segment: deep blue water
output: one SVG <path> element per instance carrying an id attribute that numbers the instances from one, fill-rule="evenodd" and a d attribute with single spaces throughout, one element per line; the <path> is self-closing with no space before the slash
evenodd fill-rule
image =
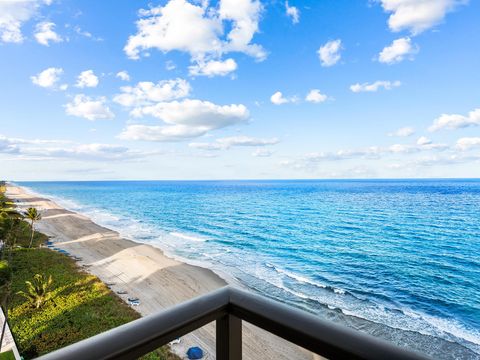
<path id="1" fill-rule="evenodd" d="M 318 315 L 427 353 L 436 358 L 474 359 L 480 356 L 480 180 L 374 180 L 340 181 L 232 181 L 76 182 L 39 182 L 19 183 L 37 192 L 53 197 L 66 207 L 84 213 L 100 224 L 110 227 L 135 240 L 159 246 L 168 253 L 228 274 L 255 291 L 308 310 Z"/>

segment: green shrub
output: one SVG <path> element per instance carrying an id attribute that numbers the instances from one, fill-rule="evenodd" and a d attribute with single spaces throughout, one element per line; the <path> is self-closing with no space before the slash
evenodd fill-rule
<path id="1" fill-rule="evenodd" d="M 4 286 L 6 284 L 11 281 L 12 276 L 12 272 L 10 267 L 8 261 L 4 260 L 0 260 L 0 287 Z"/>
<path id="2" fill-rule="evenodd" d="M 14 354 L 12 350 L 11 350 L 4 352 L 0 353 L 0 360 L 15 360 L 15 358 Z"/>
<path id="3" fill-rule="evenodd" d="M 25 281 L 31 280 L 36 273 L 44 273 L 46 277 L 51 276 L 54 280 L 54 285 L 52 291 L 54 300 L 46 303 L 39 309 L 32 308 L 28 300 L 18 296 L 13 299 L 11 309 L 9 313 L 11 329 L 21 353 L 26 358 L 33 358 L 95 335 L 133 320 L 139 318 L 139 314 L 108 289 L 96 276 L 80 271 L 75 262 L 68 257 L 48 249 L 18 249 L 13 253 L 11 265 L 13 272 L 12 293 L 25 289 Z M 174 355 L 170 354 L 167 347 L 148 355 L 147 359 L 179 359 Z"/>

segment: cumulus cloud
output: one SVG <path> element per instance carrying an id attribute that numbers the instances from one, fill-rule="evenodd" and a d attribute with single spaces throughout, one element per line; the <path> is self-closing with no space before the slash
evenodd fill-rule
<path id="1" fill-rule="evenodd" d="M 287 103 L 295 103 L 299 101 L 298 96 L 284 97 L 283 92 L 277 91 L 270 97 L 270 100 L 273 104 L 278 105 L 279 105 Z"/>
<path id="2" fill-rule="evenodd" d="M 131 113 L 137 117 L 149 116 L 157 118 L 164 122 L 166 125 L 153 126 L 143 125 L 130 125 L 118 136 L 122 139 L 133 140 L 158 141 L 177 141 L 197 137 L 204 135 L 210 131 L 223 128 L 237 124 L 246 123 L 249 118 L 249 113 L 247 108 L 243 104 L 219 105 L 206 101 L 186 99 L 182 101 L 162 102 L 147 106 L 135 108 Z"/>
<path id="3" fill-rule="evenodd" d="M 217 76 L 224 76 L 229 74 L 237 69 L 237 64 L 234 59 L 230 58 L 223 61 L 219 60 L 202 61 L 198 61 L 196 64 L 189 67 L 189 71 L 190 75 L 195 76 L 206 76 L 210 77 Z"/>
<path id="4" fill-rule="evenodd" d="M 384 48 L 380 53 L 378 57 L 378 61 L 382 63 L 391 64 L 398 63 L 402 61 L 407 57 L 412 60 L 414 55 L 418 53 L 419 49 L 417 45 L 412 45 L 410 37 L 403 37 L 405 38 L 400 38 L 393 41 L 392 44 Z"/>
<path id="5" fill-rule="evenodd" d="M 393 137 L 407 137 L 413 135 L 415 132 L 414 128 L 410 127 L 402 127 L 393 132 L 387 134 L 388 136 Z"/>
<path id="6" fill-rule="evenodd" d="M 74 97 L 73 101 L 65 105 L 66 114 L 68 115 L 85 118 L 91 121 L 102 119 L 110 119 L 114 118 L 114 114 L 106 104 L 106 97 L 91 98 L 83 94 L 79 94 Z"/>
<path id="7" fill-rule="evenodd" d="M 469 0 L 380 0 L 385 11 L 391 14 L 388 20 L 388 24 L 390 29 L 395 32 L 403 30 L 408 30 L 415 35 L 420 33 L 436 25 L 441 22 L 447 13 L 452 11 L 459 5 L 467 3 Z"/>
<path id="8" fill-rule="evenodd" d="M 457 148 L 463 151 L 465 151 L 475 147 L 480 147 L 480 137 L 465 137 L 457 140 L 456 145 Z"/>
<path id="9" fill-rule="evenodd" d="M 258 31 L 258 25 L 262 8 L 260 1 L 256 0 L 220 0 L 219 7 L 209 7 L 207 1 L 197 4 L 184 0 L 170 0 L 163 6 L 154 7 L 148 10 L 141 10 L 139 13 L 142 18 L 137 21 L 137 33 L 130 36 L 124 48 L 125 52 L 129 58 L 138 59 L 140 55 L 151 49 L 155 49 L 165 52 L 176 50 L 190 53 L 192 61 L 200 66 L 212 60 L 221 60 L 221 56 L 230 52 L 241 52 L 249 55 L 259 60 L 263 60 L 266 56 L 266 52 L 260 45 L 251 43 L 254 36 Z M 226 34 L 223 29 L 230 29 Z"/>
<path id="10" fill-rule="evenodd" d="M 270 99 L 273 104 L 278 105 L 279 105 L 290 102 L 289 101 L 289 100 L 283 96 L 282 92 L 278 91 L 272 95 Z"/>
<path id="11" fill-rule="evenodd" d="M 312 89 L 307 95 L 305 99 L 308 102 L 317 103 L 321 103 L 327 100 L 328 99 L 327 95 L 321 93 L 320 90 L 316 89 Z"/>
<path id="12" fill-rule="evenodd" d="M 387 81 L 377 81 L 373 83 L 357 83 L 350 86 L 350 90 L 355 93 L 364 92 L 376 92 L 381 88 L 388 90 L 390 90 L 401 85 L 401 81 L 393 81 L 395 82 Z"/>
<path id="13" fill-rule="evenodd" d="M 286 14 L 293 20 L 291 21 L 295 24 L 299 23 L 300 17 L 300 12 L 298 8 L 294 6 L 290 6 L 288 2 L 288 1 L 285 2 Z"/>
<path id="14" fill-rule="evenodd" d="M 191 91 L 191 87 L 187 80 L 178 78 L 176 79 L 166 80 L 160 81 L 156 84 L 152 82 L 140 82 L 133 86 L 125 86 L 120 88 L 121 93 L 114 96 L 113 100 L 123 106 L 128 107 L 150 105 L 157 102 L 163 102 L 187 97 Z"/>
<path id="15" fill-rule="evenodd" d="M 0 41 L 7 43 L 21 43 L 24 39 L 21 29 L 24 23 L 30 20 L 37 12 L 40 7 L 44 5 L 50 5 L 52 0 L 4 0 L 0 2 Z"/>
<path id="16" fill-rule="evenodd" d="M 55 88 L 59 81 L 60 77 L 63 73 L 63 68 L 56 68 L 52 67 L 47 69 L 46 69 L 34 76 L 31 76 L 32 83 L 38 86 L 45 88 Z"/>
<path id="17" fill-rule="evenodd" d="M 441 116 L 434 120 L 432 125 L 427 129 L 431 132 L 437 131 L 441 129 L 445 129 L 452 130 L 474 126 L 480 126 L 480 108 L 474 110 L 469 112 L 468 115 L 454 114 L 442 114 Z"/>
<path id="18" fill-rule="evenodd" d="M 122 80 L 123 81 L 130 81 L 130 76 L 127 71 L 121 71 L 116 74 L 116 77 Z"/>
<path id="19" fill-rule="evenodd" d="M 269 145 L 274 145 L 279 142 L 279 138 L 270 138 L 266 139 L 262 138 L 257 138 L 245 136 L 231 136 L 233 137 L 218 138 L 215 142 L 211 143 L 207 143 L 203 142 L 199 143 L 190 143 L 189 145 L 190 147 L 204 150 L 222 150 L 229 149 L 232 147 L 244 146 L 247 147 L 261 147 Z"/>
<path id="20" fill-rule="evenodd" d="M 77 79 L 77 82 L 75 86 L 81 88 L 89 87 L 93 88 L 97 86 L 99 84 L 99 80 L 97 76 L 94 74 L 93 70 L 87 70 L 80 73 Z"/>
<path id="21" fill-rule="evenodd" d="M 63 41 L 62 37 L 54 31 L 56 25 L 52 22 L 42 22 L 36 25 L 36 29 L 34 35 L 38 43 L 43 44 L 41 45 L 49 46 L 50 42 L 54 42 L 58 43 Z"/>
<path id="22" fill-rule="evenodd" d="M 330 41 L 325 44 L 321 46 L 317 52 L 322 66 L 329 67 L 335 65 L 341 58 L 340 52 L 342 48 L 342 43 L 340 39 Z"/>

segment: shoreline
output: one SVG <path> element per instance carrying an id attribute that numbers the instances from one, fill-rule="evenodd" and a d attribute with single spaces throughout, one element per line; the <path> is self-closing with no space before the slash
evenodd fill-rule
<path id="1" fill-rule="evenodd" d="M 184 301 L 227 285 L 231 283 L 212 270 L 196 265 L 192 265 L 169 256 L 162 250 L 152 245 L 139 243 L 123 237 L 117 232 L 97 224 L 87 217 L 64 208 L 53 201 L 14 184 L 8 183 L 6 195 L 15 202 L 20 211 L 31 206 L 36 207 L 42 215 L 42 220 L 37 223 L 37 230 L 49 236 L 55 246 L 83 259 L 78 263 L 84 270 L 97 276 L 115 292 L 126 291 L 126 295 L 117 295 L 124 300 L 133 296 L 140 298 L 141 304 L 135 308 L 143 317 Z M 319 358 L 304 350 L 251 325 L 243 323 L 243 350 L 245 359 L 290 359 L 294 360 Z M 192 346 L 201 346 L 205 351 L 208 358 L 215 355 L 215 324 L 210 324 L 183 337 L 181 343 L 171 346 L 172 351 L 178 355 L 184 357 L 187 349 Z"/>
<path id="2" fill-rule="evenodd" d="M 205 262 L 193 260 L 185 257 L 180 256 L 168 250 L 163 246 L 156 243 L 143 242 L 138 240 L 133 240 L 134 237 L 126 232 L 124 230 L 121 226 L 116 226 L 113 224 L 108 224 L 104 221 L 96 219 L 87 212 L 77 209 L 77 207 L 82 207 L 82 205 L 78 204 L 71 200 L 67 200 L 53 195 L 39 193 L 32 189 L 26 186 L 19 185 L 13 182 L 8 182 L 6 187 L 15 187 L 20 189 L 23 193 L 31 195 L 35 197 L 41 198 L 54 204 L 59 208 L 86 218 L 95 224 L 110 231 L 117 233 L 119 237 L 126 239 L 140 245 L 147 245 L 159 250 L 168 258 L 192 266 L 197 267 L 211 271 L 217 276 L 224 280 L 228 285 L 232 285 L 246 290 L 250 288 L 237 279 L 219 268 L 214 268 L 212 265 Z M 75 206 L 68 205 L 69 202 Z"/>

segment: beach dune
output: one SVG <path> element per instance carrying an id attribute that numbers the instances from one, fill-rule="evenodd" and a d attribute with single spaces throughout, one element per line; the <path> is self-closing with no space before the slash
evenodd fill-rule
<path id="1" fill-rule="evenodd" d="M 21 187 L 9 185 L 7 189 L 7 196 L 15 201 L 20 210 L 34 206 L 42 213 L 42 220 L 38 222 L 37 229 L 49 236 L 56 246 L 82 259 L 79 263 L 85 270 L 97 276 L 115 292 L 122 291 L 127 293 L 121 296 L 126 302 L 128 297 L 138 297 L 141 303 L 136 309 L 143 317 L 179 303 L 227 285 L 227 282 L 211 270 L 187 264 L 168 257 L 159 249 L 149 245 L 139 243 L 123 238 L 116 232 L 98 225 L 86 217 L 63 208 L 51 200 L 30 194 Z M 244 322 L 243 329 L 243 349 L 244 359 L 286 360 L 309 359 L 316 358 L 311 353 L 275 336 Z M 172 345 L 172 350 L 180 356 L 184 357 L 189 346 L 200 346 L 205 350 L 208 359 L 215 359 L 215 324 L 213 323 L 181 338 L 180 344 Z"/>

